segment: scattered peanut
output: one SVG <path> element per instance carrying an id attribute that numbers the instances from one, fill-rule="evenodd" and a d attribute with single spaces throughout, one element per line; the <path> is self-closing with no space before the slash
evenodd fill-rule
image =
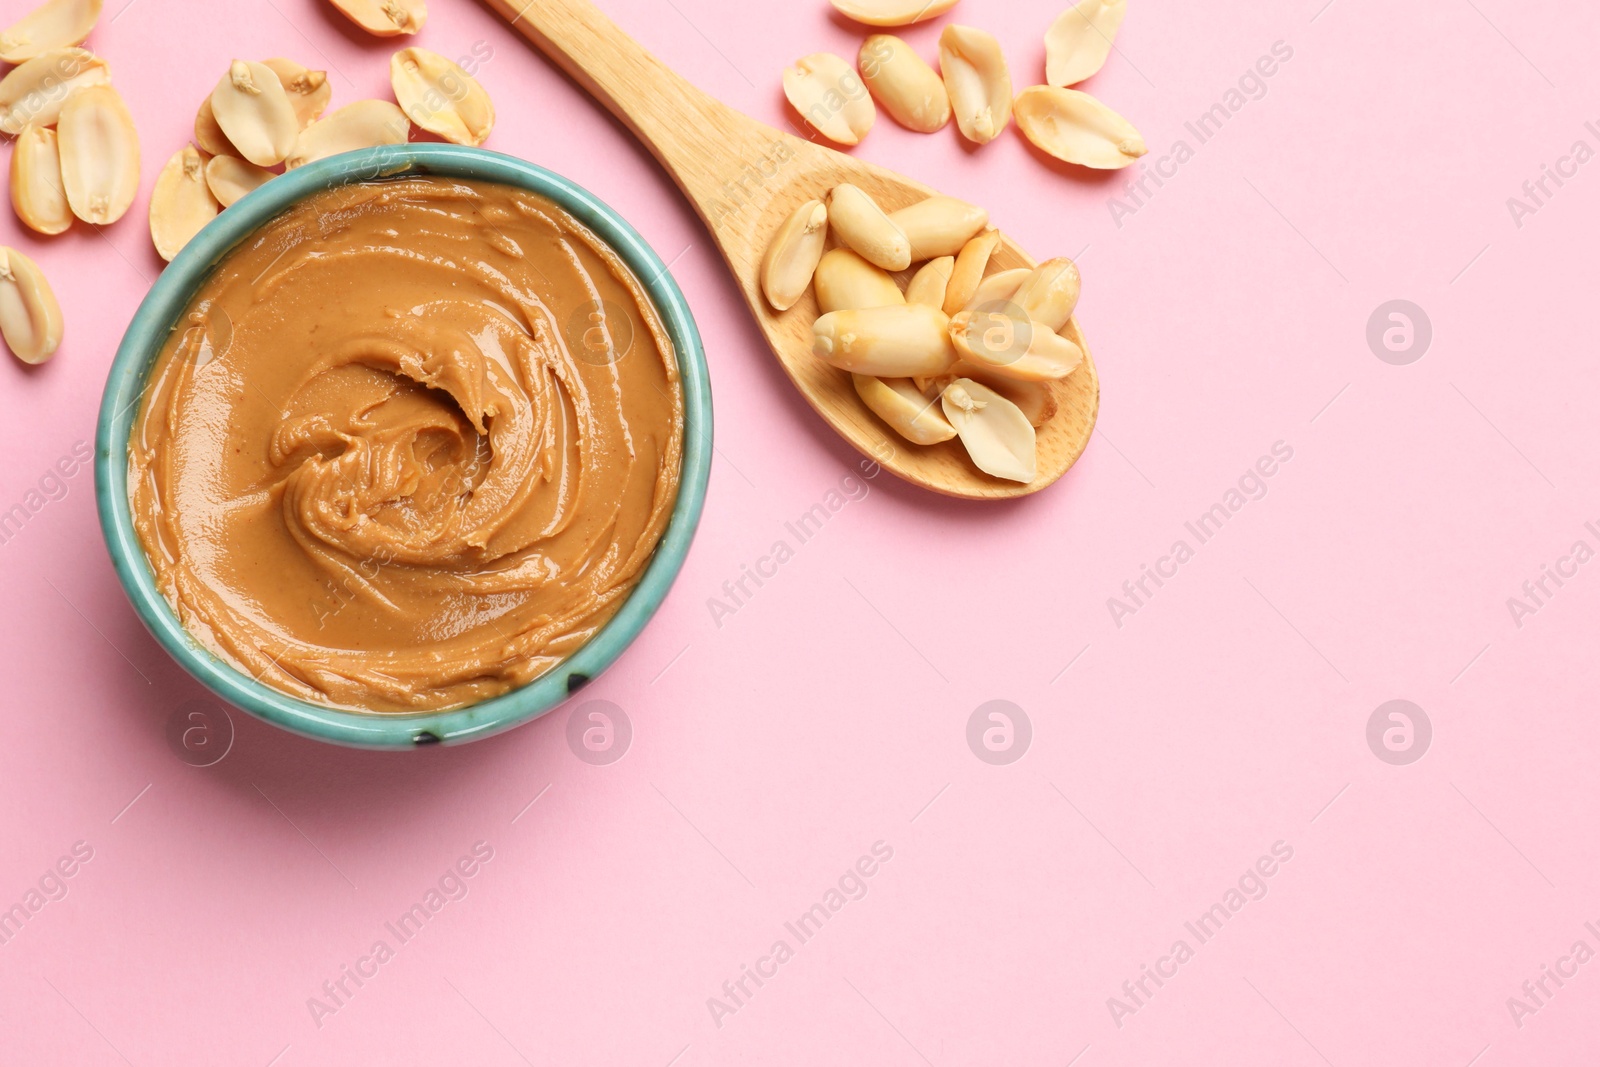
<path id="1" fill-rule="evenodd" d="M 149 222 L 153 243 L 164 260 L 171 261 L 184 245 L 221 211 L 219 203 L 208 187 L 206 179 L 206 161 L 194 145 L 187 145 L 169 159 L 158 176 L 150 199 Z"/>
<path id="2" fill-rule="evenodd" d="M 1017 405 L 995 391 L 969 378 L 960 378 L 945 387 L 941 395 L 942 408 L 948 420 L 956 430 L 974 463 L 979 469 L 995 477 L 1024 483 L 1031 482 L 1036 476 L 1036 437 L 1033 426 Z"/>
<path id="3" fill-rule="evenodd" d="M 109 83 L 76 89 L 62 107 L 57 128 L 63 188 L 74 215 L 97 226 L 114 222 L 125 213 L 137 194 L 140 174 L 140 153 L 137 133 L 125 103 L 118 92 Z"/>
<path id="4" fill-rule="evenodd" d="M 215 155 L 205 165 L 206 184 L 222 208 L 229 207 L 240 199 L 276 176 L 273 172 L 229 155 Z"/>
<path id="5" fill-rule="evenodd" d="M 950 10 L 960 0 L 831 0 L 834 7 L 844 15 L 867 25 L 892 27 L 908 25 L 932 19 Z"/>
<path id="6" fill-rule="evenodd" d="M 93 28 L 101 12 L 103 0 L 48 0 L 0 34 L 0 61 L 16 64 L 37 57 L 49 51 L 82 44 Z"/>
<path id="7" fill-rule="evenodd" d="M 802 205 L 785 220 L 765 255 L 761 273 L 761 285 L 768 301 L 776 310 L 785 311 L 797 303 L 811 284 L 825 249 L 828 232 L 829 213 L 821 200 L 811 200 Z"/>
<path id="8" fill-rule="evenodd" d="M 1047 81 L 1049 85 L 1063 87 L 1081 82 L 1099 71 L 1108 57 L 1126 11 L 1126 0 L 1082 0 L 1077 5 L 1067 10 L 1052 24 L 1045 38 L 1047 57 Z"/>
<path id="9" fill-rule="evenodd" d="M 285 162 L 286 168 L 293 169 L 315 160 L 343 152 L 376 146 L 405 143 L 409 138 L 410 122 L 396 104 L 378 100 L 362 100 L 348 105 L 313 123 L 302 132 Z"/>
<path id="10" fill-rule="evenodd" d="M 907 286 L 905 297 L 907 301 L 943 309 L 955 263 L 955 257 L 944 256 L 929 261 L 913 275 Z"/>
<path id="11" fill-rule="evenodd" d="M 1019 95 L 1015 103 L 1016 118 L 1025 136 L 1040 149 L 1064 161 L 1096 169 L 1119 169 L 1128 166 L 1147 153 L 1147 148 L 1139 132 L 1123 117 L 1090 95 L 1076 90 L 1047 86 L 1033 86 Z"/>
<path id="12" fill-rule="evenodd" d="M 879 378 L 853 373 L 852 378 L 855 390 L 865 405 L 905 439 L 919 445 L 932 445 L 951 439 L 957 433 L 942 412 L 935 399 L 931 400 L 922 394 L 909 378 Z"/>
<path id="13" fill-rule="evenodd" d="M 67 99 L 78 89 L 110 83 L 110 67 L 103 59 L 84 49 L 70 47 L 50 51 L 23 62 L 0 79 L 0 132 L 15 135 L 28 123 L 45 126 L 56 124 Z"/>
<path id="14" fill-rule="evenodd" d="M 848 248 L 836 248 L 825 253 L 815 271 L 814 282 L 820 314 L 827 314 L 836 311 L 898 306 L 906 304 L 907 299 L 891 276 Z"/>
<path id="15" fill-rule="evenodd" d="M 834 232 L 843 243 L 858 253 L 869 262 L 887 271 L 899 271 L 908 268 L 912 262 L 910 241 L 904 233 L 869 195 L 854 185 L 846 183 L 834 188 L 830 194 L 829 217 Z"/>
<path id="16" fill-rule="evenodd" d="M 989 216 L 986 210 L 950 197 L 935 196 L 890 214 L 890 218 L 903 230 L 912 246 L 912 262 L 918 262 L 958 253 L 966 243 L 987 225 Z"/>
<path id="17" fill-rule="evenodd" d="M 235 154 L 238 150 L 233 146 L 218 124 L 208 95 L 202 102 L 197 112 L 194 127 L 194 142 L 201 150 L 213 155 Z"/>
<path id="18" fill-rule="evenodd" d="M 270 67 L 258 62 L 234 60 L 211 94 L 210 103 L 218 125 L 242 157 L 260 166 L 271 166 L 283 161 L 294 148 L 300 129 L 299 120 L 279 77 Z"/>
<path id="19" fill-rule="evenodd" d="M 29 124 L 20 132 L 14 145 L 10 168 L 10 195 L 15 212 L 21 221 L 37 232 L 49 235 L 60 234 L 70 227 L 73 215 L 65 195 L 61 172 L 61 163 L 56 130 Z"/>
<path id="20" fill-rule="evenodd" d="M 0 335 L 16 357 L 29 364 L 43 363 L 56 351 L 62 339 L 63 321 L 59 305 L 45 277 L 33 261 L 14 249 L 0 247 Z"/>
<path id="21" fill-rule="evenodd" d="M 495 120 L 493 104 L 481 84 L 454 62 L 429 50 L 413 47 L 396 52 L 391 60 L 391 84 L 400 107 L 415 125 L 456 144 L 478 146 L 488 137 Z"/>
<path id="22" fill-rule="evenodd" d="M 896 306 L 825 313 L 814 325 L 814 352 L 821 358 L 841 369 L 877 377 L 909 377 L 939 374 L 954 364 L 957 354 L 950 336 L 948 317 L 940 310 L 916 304 Z"/>
<path id="23" fill-rule="evenodd" d="M 426 22 L 427 10 L 424 0 L 332 0 L 333 6 L 364 30 L 376 36 L 415 35 Z"/>
<path id="24" fill-rule="evenodd" d="M 312 122 L 321 117 L 331 99 L 332 87 L 328 81 L 326 72 L 311 70 L 291 60 L 280 58 L 270 58 L 261 62 L 277 75 L 287 95 L 302 130 Z"/>
<path id="25" fill-rule="evenodd" d="M 1000 241 L 1000 233 L 996 230 L 988 230 L 969 240 L 955 258 L 943 307 L 947 314 L 954 315 L 964 309 L 974 296 L 987 271 L 990 260 Z"/>
<path id="26" fill-rule="evenodd" d="M 863 80 L 874 97 L 898 123 L 917 132 L 933 133 L 947 125 L 951 117 L 950 99 L 942 79 L 905 41 L 893 35 L 880 34 L 867 37 L 857 59 Z"/>
<path id="27" fill-rule="evenodd" d="M 977 144 L 987 144 L 998 136 L 1010 122 L 1013 97 L 1009 68 L 998 41 L 989 33 L 967 26 L 949 25 L 942 32 L 939 45 L 941 68 L 957 124 L 963 136 Z"/>
<path id="28" fill-rule="evenodd" d="M 858 144 L 875 122 L 876 110 L 871 97 L 855 70 L 841 58 L 830 53 L 817 53 L 803 58 L 783 72 L 784 91 L 790 103 L 801 116 L 822 135 L 837 143 L 852 146 Z"/>

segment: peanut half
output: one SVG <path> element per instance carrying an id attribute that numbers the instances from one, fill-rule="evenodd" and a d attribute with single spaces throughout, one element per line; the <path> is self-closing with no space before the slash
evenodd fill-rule
<path id="1" fill-rule="evenodd" d="M 163 259 L 170 262 L 188 241 L 220 212 L 220 204 L 208 187 L 206 179 L 206 160 L 191 143 L 170 157 L 158 176 L 151 195 L 149 215 L 150 232 L 156 249 Z"/>
<path id="2" fill-rule="evenodd" d="M 1040 264 L 1011 297 L 1024 315 L 1058 333 L 1070 321 L 1077 305 L 1081 291 L 1081 277 L 1075 263 L 1068 257 L 1058 257 Z"/>
<path id="3" fill-rule="evenodd" d="M 1041 426 L 1057 413 L 1058 404 L 1049 382 L 1022 381 L 1003 377 L 961 359 L 951 370 L 947 379 L 941 386 L 958 377 L 970 378 L 990 388 L 1015 404 L 1036 429 Z"/>
<path id="4" fill-rule="evenodd" d="M 44 126 L 56 124 L 66 100 L 76 89 L 110 83 L 110 67 L 104 60 L 90 52 L 79 48 L 69 47 L 48 52 L 23 62 L 0 79 L 0 132 L 15 135 L 28 123 Z"/>
<path id="5" fill-rule="evenodd" d="M 63 321 L 59 305 L 45 277 L 33 261 L 14 249 L 0 247 L 0 334 L 16 357 L 29 364 L 42 363 L 55 353 L 62 339 Z"/>
<path id="6" fill-rule="evenodd" d="M 1025 483 L 1033 481 L 1037 474 L 1036 437 L 1033 426 L 1017 405 L 995 391 L 969 378 L 959 378 L 945 387 L 941 396 L 941 405 L 948 420 L 956 430 L 975 465 L 984 472 L 999 478 Z"/>
<path id="7" fill-rule="evenodd" d="M 313 161 L 343 152 L 378 146 L 405 143 L 409 138 L 410 122 L 397 105 L 383 100 L 361 100 L 348 105 L 313 123 L 300 133 L 293 150 L 285 161 L 287 169 L 293 169 Z"/>
<path id="8" fill-rule="evenodd" d="M 271 166 L 283 161 L 294 148 L 300 129 L 299 120 L 279 77 L 270 67 L 258 62 L 235 60 L 211 93 L 210 102 L 218 126 L 242 157 L 260 166 Z"/>
<path id="9" fill-rule="evenodd" d="M 892 27 L 909 25 L 932 19 L 952 9 L 960 0 L 831 0 L 835 9 L 850 18 L 867 25 Z"/>
<path id="10" fill-rule="evenodd" d="M 947 125 L 951 117 L 950 99 L 943 80 L 905 41 L 893 35 L 880 34 L 867 37 L 859 53 L 858 64 L 863 80 L 874 97 L 898 123 L 917 132 L 933 133 Z"/>
<path id="11" fill-rule="evenodd" d="M 80 44 L 85 40 L 93 28 L 101 12 L 104 0 L 49 0 L 0 33 L 0 61 L 16 64 L 36 57 L 50 51 Z"/>
<path id="12" fill-rule="evenodd" d="M 990 275 L 982 280 L 974 291 L 972 296 L 961 310 L 1001 310 L 1012 301 L 1016 293 L 1033 272 L 1027 268 L 1018 268 Z"/>
<path id="13" fill-rule="evenodd" d="M 74 215 L 87 222 L 102 226 L 118 220 L 127 210 L 138 192 L 140 172 L 140 149 L 136 130 L 122 97 L 110 84 L 93 85 L 75 90 L 63 106 L 57 127 L 63 188 Z"/>
<path id="14" fill-rule="evenodd" d="M 822 314 L 838 311 L 900 306 L 908 301 L 893 278 L 886 272 L 868 262 L 850 248 L 836 248 L 825 253 L 816 267 L 814 282 L 819 309 Z"/>
<path id="15" fill-rule="evenodd" d="M 876 108 L 869 93 L 854 69 L 841 58 L 830 53 L 817 53 L 802 58 L 783 72 L 783 84 L 786 97 L 802 118 L 825 137 L 837 143 L 850 146 L 857 145 L 876 121 Z"/>
<path id="16" fill-rule="evenodd" d="M 944 304 L 945 313 L 953 315 L 961 311 L 971 301 L 986 273 L 991 258 L 1002 237 L 998 230 L 988 230 L 973 238 L 965 244 L 955 259 Z"/>
<path id="17" fill-rule="evenodd" d="M 291 60 L 280 58 L 271 58 L 261 61 L 278 76 L 298 120 L 299 128 L 303 129 L 322 115 L 331 99 L 332 87 L 328 81 L 326 72 L 311 70 Z"/>
<path id="18" fill-rule="evenodd" d="M 215 155 L 205 165 L 206 184 L 222 208 L 226 208 L 276 176 L 273 172 L 229 155 Z"/>
<path id="19" fill-rule="evenodd" d="M 1045 39 L 1047 59 L 1047 83 L 1052 86 L 1065 87 L 1081 82 L 1099 71 L 1108 57 L 1126 11 L 1126 0 L 1083 0 L 1059 17 L 1048 30 Z"/>
<path id="20" fill-rule="evenodd" d="M 363 29 L 376 36 L 414 35 L 421 29 L 427 19 L 427 9 L 424 0 L 331 0 L 334 7 Z"/>
<path id="21" fill-rule="evenodd" d="M 834 232 L 842 242 L 874 265 L 891 272 L 904 270 L 912 264 L 912 252 L 909 240 L 904 232 L 869 195 L 855 185 L 843 182 L 831 191 L 829 203 L 829 218 Z"/>
<path id="22" fill-rule="evenodd" d="M 905 439 L 917 445 L 933 445 L 953 438 L 956 432 L 936 402 L 923 395 L 909 378 L 894 378 L 882 379 L 860 374 L 852 374 L 854 389 L 865 405 Z"/>
<path id="23" fill-rule="evenodd" d="M 391 84 L 400 107 L 414 124 L 453 143 L 471 146 L 482 145 L 495 123 L 495 110 L 488 94 L 480 83 L 453 61 L 425 49 L 413 47 L 396 52 L 391 60 Z"/>
<path id="24" fill-rule="evenodd" d="M 962 359 L 1003 377 L 1024 381 L 1046 381 L 1064 379 L 1082 363 L 1083 354 L 1077 345 L 1040 324 L 999 311 L 964 311 L 952 318 L 950 327 L 953 342 Z"/>
<path id="25" fill-rule="evenodd" d="M 939 309 L 913 304 L 899 306 L 837 311 L 823 315 L 814 325 L 814 350 L 817 355 L 840 369 L 876 377 L 909 377 L 935 375 L 948 369 L 956 361 L 956 352 L 949 333 L 949 319 Z"/>
<path id="26" fill-rule="evenodd" d="M 829 213 L 821 200 L 810 200 L 802 205 L 785 220 L 765 254 L 761 274 L 762 289 L 769 303 L 778 311 L 785 311 L 794 306 L 810 286 L 826 247 Z"/>
<path id="27" fill-rule="evenodd" d="M 10 168 L 10 195 L 15 212 L 20 220 L 37 232 L 49 235 L 60 234 L 70 227 L 73 215 L 66 198 L 61 173 L 61 163 L 56 130 L 29 123 L 19 134 L 14 145 Z"/>
<path id="28" fill-rule="evenodd" d="M 890 218 L 906 235 L 912 246 L 912 262 L 918 262 L 958 253 L 966 243 L 987 225 L 989 216 L 986 210 L 950 197 L 934 196 L 890 214 Z"/>
<path id="29" fill-rule="evenodd" d="M 201 150 L 213 155 L 235 154 L 238 150 L 233 146 L 218 124 L 208 95 L 202 102 L 197 112 L 194 127 L 194 142 Z"/>
<path id="30" fill-rule="evenodd" d="M 952 24 L 941 33 L 939 48 L 942 73 L 959 129 L 963 136 L 977 144 L 986 144 L 995 139 L 1009 124 L 1012 112 L 1013 92 L 1009 68 L 999 42 L 990 33 L 970 27 Z"/>
<path id="31" fill-rule="evenodd" d="M 943 256 L 929 261 L 914 274 L 908 283 L 905 295 L 906 301 L 943 309 L 955 263 L 955 257 Z"/>
<path id="32" fill-rule="evenodd" d="M 1037 147 L 1063 161 L 1096 169 L 1119 169 L 1130 165 L 1148 152 L 1145 143 L 1135 127 L 1119 114 L 1089 94 L 1070 89 L 1048 86 L 1033 86 L 1016 97 L 1015 113 L 1023 133 Z"/>

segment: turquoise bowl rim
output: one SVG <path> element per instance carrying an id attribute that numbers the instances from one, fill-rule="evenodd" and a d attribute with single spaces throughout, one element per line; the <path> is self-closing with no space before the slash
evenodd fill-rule
<path id="1" fill-rule="evenodd" d="M 95 485 L 101 527 L 117 577 L 142 622 L 179 665 L 220 698 L 261 719 L 307 737 L 353 747 L 393 749 L 474 741 L 522 724 L 553 710 L 610 666 L 632 642 L 660 606 L 682 566 L 703 510 L 713 446 L 710 384 L 702 342 L 688 304 L 666 266 L 633 227 L 608 205 L 571 180 L 520 159 L 480 149 L 430 143 L 389 146 L 337 155 L 288 172 L 241 199 L 201 230 L 167 266 L 137 310 L 112 362 L 102 400 L 96 436 Z M 642 282 L 674 344 L 683 386 L 685 427 L 680 487 L 669 523 L 642 578 L 617 613 L 589 641 L 550 671 L 508 693 L 460 709 L 412 714 L 382 714 L 344 710 L 297 699 L 257 681 L 213 654 L 188 634 L 159 590 L 132 522 L 127 493 L 127 446 L 148 372 L 172 328 L 203 281 L 226 254 L 272 218 L 308 195 L 343 184 L 414 175 L 436 175 L 499 182 L 536 193 L 556 202 L 610 245 Z"/>

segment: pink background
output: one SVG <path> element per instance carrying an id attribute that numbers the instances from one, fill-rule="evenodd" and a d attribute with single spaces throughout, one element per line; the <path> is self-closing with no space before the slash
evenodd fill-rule
<path id="1" fill-rule="evenodd" d="M 458 749 L 372 755 L 305 741 L 233 712 L 236 742 L 215 767 L 187 766 L 164 739 L 177 708 L 204 695 L 142 630 L 107 565 L 86 470 L 0 549 L 6 740 L 0 751 L 0 908 L 21 900 L 79 840 L 94 854 L 0 951 L 0 1062 L 21 1064 L 624 1063 L 655 1064 L 1577 1064 L 1600 1056 L 1600 961 L 1582 967 L 1535 1012 L 1514 1020 L 1506 1001 L 1600 924 L 1594 646 L 1600 563 L 1589 562 L 1519 627 L 1506 602 L 1600 523 L 1592 329 L 1600 163 L 1584 167 L 1518 227 L 1506 200 L 1592 133 L 1600 31 L 1586 5 L 1481 0 L 1186 3 L 1132 0 L 1118 52 L 1088 87 L 1141 126 L 1156 161 L 1186 139 L 1194 156 L 1119 226 L 1108 204 L 1128 179 L 1049 167 L 1012 134 L 980 153 L 881 121 L 859 152 L 984 205 L 1037 255 L 1079 254 L 1086 285 L 1080 316 L 1104 377 L 1100 434 L 1059 486 L 1014 506 L 955 504 L 879 477 L 720 627 L 707 603 L 858 463 L 786 385 L 696 219 L 644 152 L 487 12 L 468 0 L 437 0 L 419 44 L 453 57 L 491 44 L 482 74 L 501 116 L 489 143 L 583 182 L 633 221 L 673 269 L 700 320 L 715 383 L 718 451 L 704 523 L 674 591 L 645 635 L 583 698 L 615 701 L 634 728 L 624 759 L 590 766 L 566 742 L 569 707 L 504 737 Z M 22 501 L 92 427 L 118 337 L 160 266 L 145 232 L 145 195 L 229 58 L 285 55 L 331 71 L 335 105 L 386 94 L 390 44 L 358 35 L 318 0 L 111 0 L 91 44 L 109 59 L 143 137 L 145 194 L 118 225 L 41 240 L 0 213 L 1 239 L 34 255 L 54 281 L 69 324 L 61 352 L 36 371 L 0 359 L 0 511 Z M 676 70 L 751 115 L 783 123 L 780 68 L 809 50 L 853 52 L 860 35 L 816 1 L 602 0 L 603 7 Z M 1294 458 L 1120 628 L 1106 605 L 1281 440 Z M 319 1026 L 307 1001 L 355 962 L 478 841 L 494 854 L 420 932 Z M 1060 0 L 965 0 L 956 14 L 1001 36 L 1021 85 L 1041 78 L 1043 32 Z M 1432 348 L 1407 367 L 1380 362 L 1365 340 L 1369 315 L 1394 298 L 1416 302 L 1433 322 Z M 973 709 L 998 698 L 1018 704 L 1033 726 L 1026 754 L 1004 767 L 980 761 L 965 740 Z M 1391 766 L 1365 740 L 1373 709 L 1401 697 L 1425 709 L 1434 737 L 1421 761 Z M 894 854 L 808 944 L 784 929 L 881 840 Z M 1207 144 L 1184 129 L 1281 40 L 1294 54 Z M 1281 840 L 1294 854 L 1206 945 L 1185 930 Z M 1135 1013 L 1115 1020 L 1107 1002 L 1182 937 L 1195 952 Z M 735 1013 L 715 1020 L 706 1002 L 784 938 L 796 951 Z M 937 26 L 907 34 L 930 56 Z"/>

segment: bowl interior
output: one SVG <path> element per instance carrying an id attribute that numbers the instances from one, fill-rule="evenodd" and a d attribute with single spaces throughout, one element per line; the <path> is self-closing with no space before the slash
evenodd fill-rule
<path id="1" fill-rule="evenodd" d="M 685 299 L 661 259 L 618 214 L 579 185 L 522 160 L 478 149 L 438 144 L 408 144 L 342 154 L 290 171 L 246 196 L 209 223 L 168 266 L 138 309 L 115 355 L 102 401 L 96 437 L 95 480 L 100 521 L 114 568 L 134 608 L 154 636 L 187 671 L 224 700 L 271 723 L 314 738 L 359 747 L 400 748 L 475 740 L 526 722 L 554 708 L 614 662 L 658 608 L 682 564 L 703 508 L 712 448 L 711 399 L 702 343 Z M 683 385 L 685 430 L 679 491 L 670 521 L 643 576 L 618 612 L 578 651 L 543 675 L 508 693 L 464 708 L 415 714 L 369 713 L 327 707 L 294 698 L 253 679 L 200 645 L 186 632 L 157 586 L 133 524 L 127 492 L 127 446 L 148 374 L 172 328 L 201 284 L 234 246 L 293 203 L 322 190 L 354 182 L 423 175 L 469 178 L 511 185 L 544 196 L 565 209 L 617 252 L 642 283 L 674 344 Z"/>

